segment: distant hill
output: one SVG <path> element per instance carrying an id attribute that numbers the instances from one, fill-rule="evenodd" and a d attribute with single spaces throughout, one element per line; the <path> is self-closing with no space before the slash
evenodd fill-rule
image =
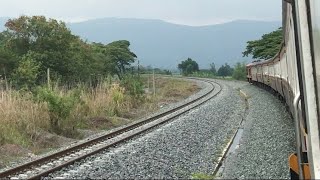
<path id="1" fill-rule="evenodd" d="M 153 65 L 159 67 L 171 69 L 176 68 L 178 63 L 186 58 L 190 57 L 197 61 L 202 68 L 208 67 L 211 62 L 215 62 L 218 67 L 226 62 L 233 64 L 238 61 L 243 61 L 242 54 L 246 46 L 247 41 L 259 38 L 264 34 L 277 29 L 282 24 L 279 22 L 270 22 L 248 21 L 242 20 L 223 24 L 207 26 L 196 27 L 173 24 L 158 20 L 129 19 L 109 18 L 104 18 L 77 23 L 73 23 L 68 25 L 73 32 L 81 37 L 90 41 L 96 41 L 106 43 L 121 39 L 125 39 L 131 42 L 131 49 L 136 53 L 142 64 L 147 65 Z"/>
<path id="2" fill-rule="evenodd" d="M 173 24 L 159 20 L 133 19 L 117 18 L 105 18 L 76 23 L 71 23 L 67 24 L 74 34 L 78 35 L 84 39 L 90 41 L 108 43 L 116 40 L 125 39 L 131 41 L 131 48 L 137 55 L 142 65 L 150 65 L 162 68 L 172 69 L 176 69 L 177 64 L 189 57 L 195 60 L 199 63 L 201 68 L 206 68 L 213 61 L 218 67 L 226 62 L 233 64 L 238 61 L 249 60 L 249 58 L 242 58 L 242 52 L 245 49 L 247 41 L 256 39 L 267 33 L 271 32 L 281 26 L 281 22 L 271 22 L 251 21 L 243 20 L 235 21 L 223 24 L 204 26 L 189 26 Z M 2 19 L 0 17 L 0 24 Z"/>

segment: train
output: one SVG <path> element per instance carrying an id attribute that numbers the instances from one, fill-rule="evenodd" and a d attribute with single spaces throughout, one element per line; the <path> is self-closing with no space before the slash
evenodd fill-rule
<path id="1" fill-rule="evenodd" d="M 281 47 L 279 51 L 273 58 L 257 62 L 253 62 L 246 65 L 247 75 L 248 82 L 265 88 L 273 92 L 283 99 L 292 115 L 295 124 L 296 152 L 292 154 L 288 157 L 288 163 L 290 170 L 291 179 L 320 179 L 320 137 L 319 133 L 320 117 L 320 29 L 320 0 L 282 0 L 282 19 L 283 39 Z"/>

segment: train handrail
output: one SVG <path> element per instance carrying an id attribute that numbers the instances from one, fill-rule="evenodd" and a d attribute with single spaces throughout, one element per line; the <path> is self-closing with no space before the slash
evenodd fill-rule
<path id="1" fill-rule="evenodd" d="M 300 95 L 300 91 L 299 93 L 298 91 L 294 99 L 293 104 L 294 118 L 296 133 L 296 140 L 297 146 L 296 144 L 298 160 L 299 175 L 299 179 L 303 179 L 303 173 L 301 165 L 301 151 L 300 147 L 301 143 L 300 131 L 300 127 L 298 111 L 298 106 L 301 99 Z"/>

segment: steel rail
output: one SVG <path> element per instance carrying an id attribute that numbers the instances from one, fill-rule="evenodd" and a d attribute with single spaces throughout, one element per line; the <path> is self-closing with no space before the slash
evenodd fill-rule
<path id="1" fill-rule="evenodd" d="M 221 92 L 221 86 L 215 82 L 209 80 L 203 79 L 197 79 L 208 83 L 212 85 L 212 88 L 206 93 L 182 105 L 169 110 L 151 117 L 138 122 L 135 122 L 122 128 L 98 137 L 79 144 L 75 145 L 71 147 L 54 153 L 49 155 L 24 164 L 18 166 L 0 173 L 0 178 L 9 178 L 14 177 L 18 174 L 22 174 L 28 170 L 34 169 L 34 167 L 39 167 L 55 160 L 72 154 L 76 151 L 89 147 L 104 141 L 109 140 L 120 135 L 154 121 L 178 111 L 182 109 L 203 99 L 211 94 L 215 90 L 214 86 L 218 87 L 218 91 L 209 98 L 200 103 L 177 114 L 167 119 L 161 121 L 147 128 L 142 129 L 138 130 L 132 134 L 126 135 L 119 140 L 113 142 L 109 142 L 102 146 L 92 151 L 79 156 L 62 163 L 52 168 L 42 171 L 39 173 L 26 178 L 29 179 L 39 179 L 51 173 L 69 165 L 75 162 L 97 153 L 114 146 L 117 144 L 124 142 L 138 135 L 164 123 L 169 121 L 194 108 L 206 102 Z"/>

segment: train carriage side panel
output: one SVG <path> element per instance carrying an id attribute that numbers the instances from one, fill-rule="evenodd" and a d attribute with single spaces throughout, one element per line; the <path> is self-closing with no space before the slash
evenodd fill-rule
<path id="1" fill-rule="evenodd" d="M 289 101 L 288 103 L 292 113 L 293 111 L 293 102 L 294 98 L 299 92 L 299 85 L 298 81 L 299 81 L 298 77 L 297 62 L 296 54 L 295 41 L 294 32 L 293 21 L 292 16 L 288 16 L 289 18 L 289 20 L 287 22 L 287 27 L 289 28 L 286 28 L 288 36 L 286 37 L 287 51 L 288 51 L 287 55 L 288 63 L 287 61 L 288 67 L 288 72 L 289 92 Z"/>
<path id="2" fill-rule="evenodd" d="M 275 70 L 275 65 L 276 64 L 273 63 L 269 64 L 269 76 L 270 84 L 271 88 L 275 91 L 277 91 L 276 87 L 276 83 Z"/>
<path id="3" fill-rule="evenodd" d="M 289 32 L 288 46 L 289 44 L 291 58 L 290 58 L 292 62 L 291 67 L 291 87 L 294 95 L 298 93 L 300 91 L 299 88 L 298 70 L 297 67 L 297 59 L 295 54 L 296 52 L 295 44 L 295 40 L 293 26 L 292 21 L 290 21 L 290 27 L 292 27 L 290 33 Z"/>
<path id="4" fill-rule="evenodd" d="M 251 66 L 251 73 L 252 81 L 258 81 L 257 76 L 257 66 Z"/>
<path id="5" fill-rule="evenodd" d="M 263 77 L 262 75 L 263 79 L 263 83 L 266 85 L 270 86 L 269 74 L 268 69 L 269 69 L 268 64 L 269 63 L 266 63 L 262 64 L 262 71 Z"/>
<path id="6" fill-rule="evenodd" d="M 257 75 L 257 82 L 261 82 L 262 78 L 261 79 L 260 65 L 255 65 L 255 66 L 257 70 L 256 77 Z"/>
<path id="7" fill-rule="evenodd" d="M 283 95 L 283 94 L 281 82 L 281 72 L 280 61 L 281 57 L 280 55 L 280 60 L 279 58 L 276 62 L 275 60 L 274 66 L 276 82 L 276 90 L 282 97 Z M 280 54 L 282 55 L 284 54 Z"/>
<path id="8" fill-rule="evenodd" d="M 288 101 L 288 91 L 289 87 L 287 86 L 289 86 L 288 81 L 288 71 L 287 67 L 288 69 L 287 62 L 287 53 L 283 53 L 285 54 L 283 55 L 280 62 L 281 66 L 281 83 L 283 94 L 284 99 L 285 99 L 287 103 Z"/>
<path id="9" fill-rule="evenodd" d="M 288 77 L 286 94 L 287 98 L 287 103 L 290 108 L 290 111 L 293 112 L 292 106 L 293 102 L 293 90 L 292 88 L 294 84 L 294 81 L 292 71 L 292 66 L 294 65 L 292 54 L 292 49 L 290 48 L 288 48 L 288 51 L 286 55 L 287 55 L 287 61 Z"/>
<path id="10" fill-rule="evenodd" d="M 257 76 L 258 82 L 263 83 L 263 73 L 262 66 L 260 63 L 258 66 L 257 64 L 257 68 L 258 72 L 257 70 Z"/>

